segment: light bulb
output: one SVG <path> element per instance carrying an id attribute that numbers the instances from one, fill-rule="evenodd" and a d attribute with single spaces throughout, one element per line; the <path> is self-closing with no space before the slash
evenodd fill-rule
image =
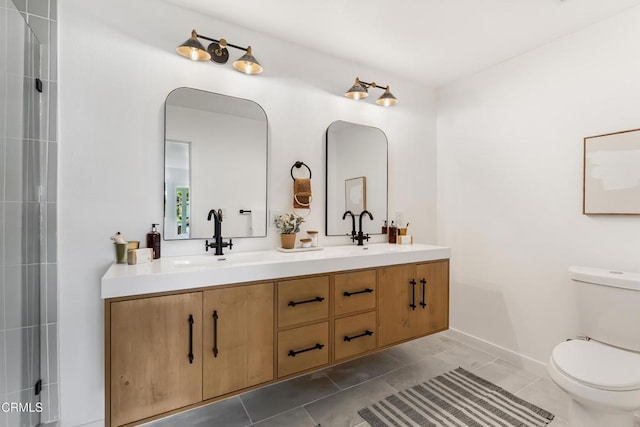
<path id="1" fill-rule="evenodd" d="M 198 60 L 199 58 L 198 49 L 197 49 L 193 47 L 190 50 L 190 59 L 194 60 Z"/>

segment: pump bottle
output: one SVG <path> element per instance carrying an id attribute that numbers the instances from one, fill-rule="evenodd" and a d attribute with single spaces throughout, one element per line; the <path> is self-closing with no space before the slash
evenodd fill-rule
<path id="1" fill-rule="evenodd" d="M 397 240 L 397 228 L 393 220 L 390 226 L 389 225 L 388 243 L 396 244 Z"/>
<path id="2" fill-rule="evenodd" d="M 146 235 L 146 239 L 147 247 L 153 249 L 153 259 L 159 259 L 161 254 L 161 234 L 157 230 L 158 224 L 154 223 L 150 232 Z"/>

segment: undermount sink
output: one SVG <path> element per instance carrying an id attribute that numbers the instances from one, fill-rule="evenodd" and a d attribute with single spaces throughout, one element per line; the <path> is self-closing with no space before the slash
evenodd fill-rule
<path id="1" fill-rule="evenodd" d="M 411 245 L 405 245 L 389 244 L 384 243 L 380 244 L 366 244 L 362 246 L 352 245 L 340 246 L 334 247 L 336 250 L 346 254 L 352 255 L 356 255 L 377 254 L 399 252 L 406 251 L 408 252 L 414 250 Z"/>
<path id="2" fill-rule="evenodd" d="M 173 265 L 178 268 L 190 268 L 205 267 L 209 268 L 214 267 L 217 265 L 221 266 L 231 264 L 242 264 L 263 263 L 278 260 L 277 255 L 270 251 L 258 251 L 254 252 L 249 252 L 227 253 L 221 256 L 209 255 L 186 256 L 186 257 L 173 260 Z"/>
<path id="3" fill-rule="evenodd" d="M 237 266 L 242 265 L 260 264 L 273 262 L 303 260 L 310 259 L 322 259 L 360 256 L 402 252 L 405 251 L 409 252 L 415 250 L 409 245 L 383 244 L 370 244 L 362 246 L 352 245 L 333 246 L 325 247 L 320 251 L 285 253 L 273 250 L 268 250 L 248 252 L 236 252 L 229 251 L 224 255 L 220 256 L 210 255 L 201 255 L 187 256 L 172 260 L 173 266 L 179 269 L 215 268 L 217 266 L 221 267 L 231 265 Z"/>

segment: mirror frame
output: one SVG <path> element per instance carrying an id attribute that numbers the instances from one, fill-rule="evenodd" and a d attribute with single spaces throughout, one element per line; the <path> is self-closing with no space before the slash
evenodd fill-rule
<path id="1" fill-rule="evenodd" d="M 182 241 L 211 239 L 213 237 L 191 237 L 183 239 L 166 239 L 166 233 L 164 232 L 167 204 L 166 174 L 167 128 L 167 101 L 172 93 L 181 89 L 187 89 L 224 97 L 226 98 L 250 102 L 258 106 L 263 113 L 265 118 L 265 179 L 265 191 L 264 196 L 265 216 L 264 221 L 265 227 L 265 231 L 263 235 L 249 236 L 222 236 L 225 238 L 239 239 L 240 238 L 264 238 L 268 237 L 269 223 L 268 192 L 269 162 L 269 120 L 265 110 L 262 106 L 253 100 L 231 96 L 196 88 L 181 86 L 170 91 L 165 98 L 164 107 L 163 145 L 163 207 L 162 238 L 166 241 Z M 190 176 L 190 186 L 191 184 L 191 174 Z"/>
<path id="2" fill-rule="evenodd" d="M 389 142 L 386 133 L 378 127 L 342 120 L 335 120 L 329 124 L 325 132 L 325 193 L 325 236 L 345 236 L 345 234 L 329 234 L 328 225 L 329 219 L 328 214 L 329 192 L 329 178 L 328 173 L 329 151 L 328 147 L 329 143 L 329 130 L 333 124 L 340 122 L 376 129 L 380 131 L 384 137 L 386 145 L 385 149 L 386 159 L 386 166 L 385 170 L 386 180 L 385 217 L 382 221 L 389 219 Z M 369 235 L 383 235 L 382 230 L 380 225 L 380 232 L 373 233 L 369 233 Z"/>

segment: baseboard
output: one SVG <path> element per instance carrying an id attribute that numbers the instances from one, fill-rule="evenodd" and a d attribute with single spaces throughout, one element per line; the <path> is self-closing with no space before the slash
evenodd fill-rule
<path id="1" fill-rule="evenodd" d="M 446 336 L 463 343 L 477 348 L 495 356 L 536 375 L 542 377 L 548 377 L 546 363 L 544 363 L 529 357 L 497 345 L 490 342 L 455 329 L 451 328 L 443 332 Z"/>

